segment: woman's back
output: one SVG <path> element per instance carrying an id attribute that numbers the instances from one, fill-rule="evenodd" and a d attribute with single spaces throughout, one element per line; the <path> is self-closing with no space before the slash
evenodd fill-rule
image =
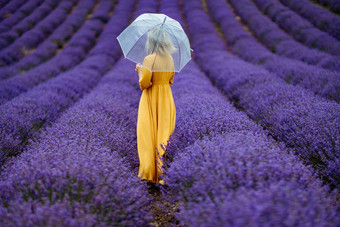
<path id="1" fill-rule="evenodd" d="M 145 61 L 144 59 L 143 66 L 145 63 L 147 67 L 150 71 L 157 72 L 173 72 L 175 71 L 174 66 L 174 62 L 172 57 L 169 53 L 169 55 L 155 54 L 156 53 L 146 56 Z"/>
<path id="2" fill-rule="evenodd" d="M 143 64 L 142 76 L 141 76 L 139 81 L 141 89 L 143 90 L 150 87 L 152 85 L 158 85 L 160 84 L 167 85 L 165 84 L 172 85 L 173 80 L 174 76 L 174 64 L 172 56 L 170 55 L 153 54 L 145 57 Z"/>

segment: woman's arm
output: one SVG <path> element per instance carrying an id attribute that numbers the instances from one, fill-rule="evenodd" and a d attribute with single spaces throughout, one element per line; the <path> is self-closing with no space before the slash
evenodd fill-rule
<path id="1" fill-rule="evenodd" d="M 140 89 L 143 90 L 151 86 L 152 84 L 151 80 L 152 76 L 152 72 L 147 69 L 147 68 L 151 68 L 150 62 L 150 58 L 148 56 L 144 59 L 143 64 L 143 66 L 139 64 L 136 65 L 136 71 L 139 77 L 139 79 Z"/>

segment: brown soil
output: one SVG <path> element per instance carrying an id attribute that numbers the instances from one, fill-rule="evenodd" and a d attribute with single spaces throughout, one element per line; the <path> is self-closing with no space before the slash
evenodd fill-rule
<path id="1" fill-rule="evenodd" d="M 162 197 L 162 195 L 160 187 L 165 187 L 167 186 L 157 185 L 152 185 L 148 187 L 148 192 L 154 197 L 154 201 L 152 205 L 151 211 L 154 215 L 154 219 L 148 224 L 151 226 L 163 227 L 176 226 L 180 226 L 179 222 L 175 217 L 174 213 L 178 211 L 177 206 L 178 208 L 178 203 L 174 204 L 172 204 L 166 201 Z"/>

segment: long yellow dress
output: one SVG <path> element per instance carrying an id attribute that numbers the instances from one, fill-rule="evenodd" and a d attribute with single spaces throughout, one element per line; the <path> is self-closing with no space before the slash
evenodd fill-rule
<path id="1" fill-rule="evenodd" d="M 160 144 L 167 145 L 169 138 L 174 131 L 175 126 L 176 114 L 175 104 L 170 86 L 172 86 L 175 72 L 150 72 L 147 68 L 153 68 L 153 71 L 157 71 L 157 69 L 172 68 L 175 66 L 171 55 L 158 55 L 153 54 L 145 57 L 143 64 L 142 70 L 139 77 L 139 83 L 142 93 L 139 104 L 137 124 L 137 144 L 139 160 L 140 164 L 138 173 L 138 177 L 154 183 L 159 183 L 159 175 L 164 173 L 163 163 L 160 157 L 166 158 L 165 151 Z"/>

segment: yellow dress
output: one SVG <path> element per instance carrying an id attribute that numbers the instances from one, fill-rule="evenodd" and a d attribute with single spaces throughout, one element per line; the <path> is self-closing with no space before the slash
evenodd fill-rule
<path id="1" fill-rule="evenodd" d="M 173 68 L 173 60 L 171 55 L 158 55 L 153 54 L 145 57 L 139 80 L 140 89 L 143 91 L 140 99 L 138 112 L 137 127 L 137 146 L 140 165 L 139 166 L 138 177 L 155 183 L 159 183 L 159 175 L 164 173 L 163 163 L 160 157 L 166 158 L 165 152 L 160 144 L 167 145 L 169 138 L 173 132 L 175 127 L 176 113 L 175 105 L 170 86 L 172 85 L 175 72 L 151 72 L 146 68 L 153 68 L 154 70 L 168 68 Z"/>

